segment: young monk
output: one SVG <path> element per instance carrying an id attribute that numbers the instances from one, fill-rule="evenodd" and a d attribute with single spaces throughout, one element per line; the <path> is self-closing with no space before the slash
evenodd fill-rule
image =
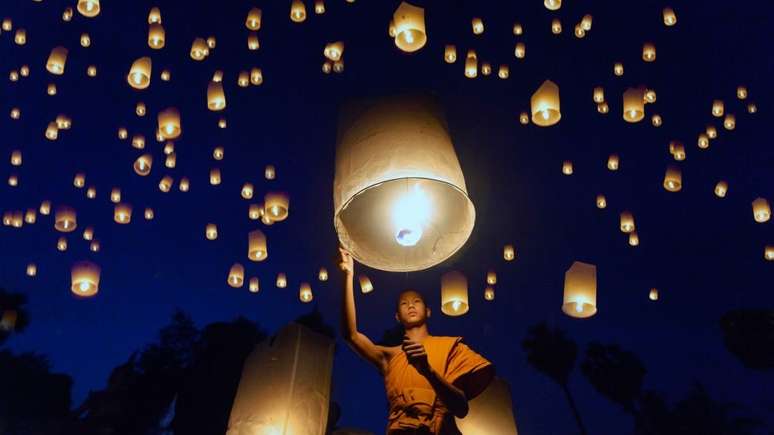
<path id="1" fill-rule="evenodd" d="M 354 263 L 351 254 L 339 247 L 340 255 L 339 266 L 344 275 L 342 321 L 343 337 L 356 353 L 376 367 L 384 378 L 389 408 L 387 435 L 460 435 L 454 417 L 464 418 L 468 411 L 468 401 L 480 394 L 494 377 L 494 368 L 491 363 L 462 343 L 460 337 L 430 336 L 426 322 L 432 313 L 420 294 L 411 290 L 404 291 L 398 296 L 395 318 L 405 329 L 402 346 L 388 347 L 374 344 L 367 336 L 358 331 L 353 287 Z"/>

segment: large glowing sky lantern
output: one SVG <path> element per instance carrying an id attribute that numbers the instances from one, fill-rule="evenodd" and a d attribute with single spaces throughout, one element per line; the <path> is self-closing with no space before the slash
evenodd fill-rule
<path id="1" fill-rule="evenodd" d="M 343 110 L 339 130 L 334 185 L 334 224 L 343 247 L 351 252 L 357 261 L 374 268 L 389 271 L 415 271 L 429 268 L 447 259 L 463 246 L 471 234 L 475 220 L 475 209 L 467 193 L 464 177 L 442 114 L 436 102 L 430 97 L 400 96 L 377 101 L 351 104 Z"/>

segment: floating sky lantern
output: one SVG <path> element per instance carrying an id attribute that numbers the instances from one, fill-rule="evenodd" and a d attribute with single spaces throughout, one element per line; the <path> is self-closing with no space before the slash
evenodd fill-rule
<path id="1" fill-rule="evenodd" d="M 555 11 L 561 8 L 562 2 L 562 0 L 544 0 L 544 5 L 548 10 Z"/>
<path id="2" fill-rule="evenodd" d="M 764 249 L 764 258 L 768 261 L 774 261 L 774 245 L 766 245 Z"/>
<path id="3" fill-rule="evenodd" d="M 255 204 L 250 204 L 248 208 L 248 218 L 251 220 L 256 220 L 260 219 L 264 212 L 263 205 Z"/>
<path id="4" fill-rule="evenodd" d="M 141 134 L 134 134 L 132 138 L 131 143 L 132 147 L 136 149 L 144 149 L 145 147 L 145 137 Z"/>
<path id="5" fill-rule="evenodd" d="M 503 251 L 503 259 L 506 261 L 513 261 L 515 258 L 515 249 L 513 245 L 509 244 L 504 246 Z"/>
<path id="6" fill-rule="evenodd" d="M 748 113 L 751 114 L 755 114 L 757 111 L 757 106 L 756 104 L 751 102 L 752 103 L 748 103 L 747 108 Z"/>
<path id="7" fill-rule="evenodd" d="M 65 22 L 70 22 L 73 16 L 73 11 L 72 7 L 68 6 L 64 10 L 62 14 L 62 20 Z"/>
<path id="8" fill-rule="evenodd" d="M 755 222 L 760 223 L 764 223 L 770 220 L 771 214 L 771 208 L 769 203 L 767 199 L 760 197 L 752 202 L 753 213 Z"/>
<path id="9" fill-rule="evenodd" d="M 146 176 L 150 173 L 152 165 L 152 161 L 153 159 L 151 154 L 143 154 L 135 160 L 133 167 L 136 174 L 142 176 Z"/>
<path id="10" fill-rule="evenodd" d="M 126 128 L 122 127 L 120 127 L 117 132 L 118 138 L 122 140 L 126 139 L 128 136 L 128 132 Z"/>
<path id="11" fill-rule="evenodd" d="M 89 241 L 93 240 L 94 232 L 94 231 L 93 227 L 89 226 L 84 229 L 84 230 L 82 234 L 84 240 Z"/>
<path id="12" fill-rule="evenodd" d="M 299 295 L 299 300 L 304 303 L 308 303 L 312 301 L 313 297 L 311 286 L 309 283 L 304 282 L 300 284 Z"/>
<path id="13" fill-rule="evenodd" d="M 110 196 L 110 201 L 114 203 L 119 203 L 121 200 L 121 191 L 118 187 L 114 187 L 111 191 Z"/>
<path id="14" fill-rule="evenodd" d="M 153 209 L 149 207 L 146 207 L 144 211 L 144 218 L 149 221 L 154 219 L 155 218 L 155 214 Z"/>
<path id="15" fill-rule="evenodd" d="M 465 72 L 464 70 L 465 77 L 472 79 L 477 77 L 478 73 L 478 60 L 476 55 L 474 51 L 470 50 L 466 56 L 465 67 Z"/>
<path id="16" fill-rule="evenodd" d="M 661 116 L 657 114 L 653 114 L 655 115 L 652 115 L 651 122 L 654 127 L 659 127 L 661 126 L 663 122 Z"/>
<path id="17" fill-rule="evenodd" d="M 463 175 L 439 109 L 431 99 L 398 97 L 359 107 L 350 107 L 348 122 L 344 122 L 336 154 L 336 175 L 334 181 L 334 222 L 341 244 L 360 262 L 374 268 L 390 271 L 410 271 L 426 269 L 448 258 L 464 244 L 471 233 L 475 219 L 475 210 L 468 196 Z"/>
<path id="18" fill-rule="evenodd" d="M 268 254 L 267 248 L 266 237 L 262 231 L 256 229 L 248 233 L 248 258 L 252 261 L 260 262 L 266 259 Z"/>
<path id="19" fill-rule="evenodd" d="M 529 114 L 526 112 L 521 112 L 519 116 L 519 120 L 520 124 L 525 125 L 529 124 Z"/>
<path id="20" fill-rule="evenodd" d="M 681 172 L 679 168 L 675 166 L 670 165 L 667 169 L 664 178 L 663 185 L 666 190 L 670 192 L 679 192 L 682 187 L 682 181 Z"/>
<path id="21" fill-rule="evenodd" d="M 218 235 L 218 232 L 216 224 L 212 223 L 210 223 L 206 225 L 205 231 L 205 235 L 207 240 L 213 240 L 217 239 Z"/>
<path id="22" fill-rule="evenodd" d="M 445 62 L 450 64 L 456 62 L 457 56 L 456 46 L 452 44 L 447 44 L 445 47 L 444 54 L 444 58 Z"/>
<path id="23" fill-rule="evenodd" d="M 12 70 L 9 74 L 9 79 L 11 82 L 15 82 L 19 80 L 19 76 L 18 71 L 14 70 Z"/>
<path id="24" fill-rule="evenodd" d="M 61 75 L 65 72 L 65 67 L 68 54 L 68 49 L 61 46 L 57 46 L 51 51 L 46 64 L 46 69 L 52 74 L 57 75 Z"/>
<path id="25" fill-rule="evenodd" d="M 164 48 L 165 44 L 165 36 L 166 36 L 164 27 L 159 23 L 149 24 L 147 44 L 150 48 L 158 50 Z"/>
<path id="26" fill-rule="evenodd" d="M 611 154 L 608 158 L 607 164 L 607 168 L 612 171 L 616 171 L 619 169 L 620 159 L 618 155 L 616 154 Z"/>
<path id="27" fill-rule="evenodd" d="M 315 0 L 314 5 L 314 9 L 315 13 L 319 15 L 325 13 L 326 9 L 325 10 L 325 5 L 323 0 Z"/>
<path id="28" fill-rule="evenodd" d="M 484 299 L 487 301 L 493 301 L 495 298 L 495 291 L 494 287 L 490 286 L 487 286 L 484 291 Z"/>
<path id="29" fill-rule="evenodd" d="M 261 22 L 262 14 L 262 10 L 254 7 L 248 11 L 247 17 L 245 25 L 249 30 L 256 31 L 261 28 Z"/>
<path id="30" fill-rule="evenodd" d="M 1 23 L 0 28 L 4 31 L 9 32 L 11 31 L 13 27 L 13 23 L 11 19 L 7 17 L 2 20 L 2 25 Z"/>
<path id="31" fill-rule="evenodd" d="M 26 267 L 26 275 L 29 277 L 35 277 L 37 274 L 37 265 L 34 263 L 29 263 Z"/>
<path id="32" fill-rule="evenodd" d="M 595 204 L 596 202 L 596 207 L 599 209 L 604 209 L 607 207 L 607 203 L 606 198 L 603 194 L 598 194 L 596 197 Z"/>
<path id="33" fill-rule="evenodd" d="M 653 43 L 648 42 L 643 45 L 642 53 L 642 57 L 643 61 L 648 62 L 654 62 L 656 59 L 656 49 Z"/>
<path id="34" fill-rule="evenodd" d="M 91 187 L 87 188 L 86 195 L 88 199 L 94 199 L 96 196 L 96 188 L 93 186 L 89 186 Z"/>
<path id="35" fill-rule="evenodd" d="M 509 77 L 509 66 L 507 65 L 500 65 L 498 71 L 498 77 L 501 79 L 508 79 Z"/>
<path id="36" fill-rule="evenodd" d="M 490 285 L 495 285 L 497 282 L 497 276 L 495 271 L 490 269 L 487 273 L 486 278 L 486 283 Z"/>
<path id="37" fill-rule="evenodd" d="M 598 86 L 594 88 L 593 93 L 593 101 L 596 103 L 601 103 L 605 101 L 604 91 L 604 87 Z"/>
<path id="38" fill-rule="evenodd" d="M 57 140 L 58 136 L 59 129 L 57 126 L 56 122 L 50 122 L 47 126 L 47 127 L 44 134 L 47 140 Z"/>
<path id="39" fill-rule="evenodd" d="M 340 60 L 333 63 L 333 71 L 336 73 L 342 73 L 344 70 L 344 63 L 343 59 L 340 59 Z"/>
<path id="40" fill-rule="evenodd" d="M 585 35 L 586 31 L 581 27 L 580 23 L 578 24 L 576 24 L 574 28 L 574 34 L 578 39 L 585 37 Z"/>
<path id="41" fill-rule="evenodd" d="M 214 49 L 216 48 L 217 42 L 216 38 L 213 36 L 209 36 L 206 40 L 206 44 L 209 49 Z"/>
<path id="42" fill-rule="evenodd" d="M 130 204 L 124 203 L 120 203 L 115 205 L 114 212 L 114 221 L 119 224 L 128 224 L 131 222 L 132 208 Z"/>
<path id="43" fill-rule="evenodd" d="M 19 150 L 13 150 L 11 153 L 10 162 L 12 166 L 21 166 L 22 164 L 22 152 Z"/>
<path id="44" fill-rule="evenodd" d="M 515 47 L 514 54 L 517 59 L 521 59 L 525 58 L 526 52 L 526 47 L 524 43 L 522 42 L 518 42 Z"/>
<path id="45" fill-rule="evenodd" d="M 81 297 L 90 297 L 95 295 L 99 292 L 99 287 L 101 270 L 99 266 L 89 261 L 83 261 L 74 264 L 71 269 L 71 290 L 74 295 Z"/>
<path id="46" fill-rule="evenodd" d="M 518 22 L 515 22 L 512 29 L 514 35 L 516 36 L 520 36 L 523 35 L 523 31 L 524 32 L 522 24 Z"/>
<path id="47" fill-rule="evenodd" d="M 260 288 L 259 283 L 259 279 L 256 277 L 251 277 L 249 281 L 249 290 L 251 293 L 255 293 L 259 292 Z"/>
<path id="48" fill-rule="evenodd" d="M 483 33 L 484 31 L 484 24 L 482 19 L 478 17 L 474 17 L 471 22 L 472 30 L 474 35 L 479 35 Z"/>
<path id="49" fill-rule="evenodd" d="M 705 149 L 709 148 L 709 137 L 704 133 L 700 133 L 697 140 L 697 146 L 701 149 Z"/>
<path id="50" fill-rule="evenodd" d="M 95 77 L 97 74 L 97 67 L 94 65 L 89 65 L 87 68 L 87 76 L 91 77 Z"/>
<path id="51" fill-rule="evenodd" d="M 99 252 L 100 248 L 100 242 L 97 240 L 93 240 L 92 242 L 91 240 L 89 247 L 90 251 L 95 252 Z"/>
<path id="52" fill-rule="evenodd" d="M 247 200 L 252 199 L 254 190 L 254 186 L 251 183 L 247 182 L 245 182 L 241 190 L 241 194 L 242 198 Z"/>
<path id="53" fill-rule="evenodd" d="M 17 107 L 13 107 L 10 112 L 10 115 L 11 119 L 18 120 L 20 117 L 21 112 L 19 108 Z"/>
<path id="54" fill-rule="evenodd" d="M 593 21 L 593 16 L 589 14 L 587 14 L 582 17 L 580 24 L 581 28 L 587 32 L 591 30 Z"/>
<path id="55" fill-rule="evenodd" d="M 532 122 L 537 125 L 543 127 L 555 125 L 561 119 L 559 87 L 553 81 L 546 80 L 531 97 L 531 102 Z"/>
<path id="56" fill-rule="evenodd" d="M 662 12 L 663 20 L 664 24 L 667 26 L 673 26 L 677 23 L 677 19 L 676 15 L 674 11 L 671 7 L 665 7 Z"/>
<path id="57" fill-rule="evenodd" d="M 646 89 L 643 96 L 644 101 L 646 104 L 650 104 L 655 103 L 657 99 L 657 95 L 654 89 Z"/>
<path id="58" fill-rule="evenodd" d="M 491 64 L 488 62 L 483 62 L 482 65 L 481 69 L 482 75 L 487 76 L 489 76 L 490 75 L 492 71 Z"/>
<path id="59" fill-rule="evenodd" d="M 230 268 L 227 280 L 228 285 L 235 288 L 241 288 L 244 283 L 244 267 L 239 263 L 234 263 Z"/>
<path id="60" fill-rule="evenodd" d="M 169 82 L 171 78 L 171 73 L 169 70 L 165 69 L 161 72 L 160 76 L 161 80 L 165 82 Z"/>
<path id="61" fill-rule="evenodd" d="M 597 295 L 596 266 L 589 264 L 575 261 L 565 274 L 564 296 L 562 309 L 564 313 L 571 317 L 580 318 L 587 318 L 593 316 L 597 311 L 596 303 Z"/>
<path id="62" fill-rule="evenodd" d="M 602 114 L 606 114 L 609 113 L 609 106 L 607 102 L 597 103 L 597 109 L 598 113 Z"/>
<path id="63" fill-rule="evenodd" d="M 10 174 L 8 180 L 8 185 L 11 187 L 17 187 L 18 185 L 18 176 L 15 174 Z"/>
<path id="64" fill-rule="evenodd" d="M 149 87 L 151 78 L 152 66 L 152 62 L 150 57 L 142 57 L 134 61 L 127 76 L 127 81 L 132 88 L 140 90 Z"/>
<path id="65" fill-rule="evenodd" d="M 159 113 L 157 118 L 158 122 L 158 128 L 165 139 L 173 140 L 179 137 L 182 131 L 180 113 L 176 108 L 168 108 Z"/>
<path id="66" fill-rule="evenodd" d="M 206 42 L 203 38 L 195 38 L 192 44 L 190 52 L 190 56 L 193 60 L 198 61 L 204 60 L 209 53 L 209 49 Z"/>
<path id="67" fill-rule="evenodd" d="M 344 45 L 343 41 L 337 41 L 326 44 L 325 48 L 323 53 L 326 58 L 332 61 L 336 61 L 340 60 L 343 54 L 344 49 Z"/>
<path id="68" fill-rule="evenodd" d="M 712 126 L 713 125 L 708 125 L 705 130 L 705 131 L 707 135 L 710 139 L 716 139 L 718 135 L 716 127 Z"/>
<path id="69" fill-rule="evenodd" d="M 64 237 L 60 237 L 57 241 L 57 250 L 61 252 L 62 252 L 66 251 L 68 246 L 67 239 Z"/>
<path id="70" fill-rule="evenodd" d="M 330 73 L 332 70 L 332 62 L 330 61 L 325 61 L 322 66 L 322 72 L 325 74 L 330 74 Z"/>
<path id="71" fill-rule="evenodd" d="M 221 172 L 219 168 L 212 168 L 210 171 L 209 180 L 211 185 L 217 185 L 221 184 Z"/>
<path id="72" fill-rule="evenodd" d="M 55 222 L 54 226 L 57 231 L 64 232 L 70 232 L 74 231 L 77 227 L 76 213 L 74 209 L 68 206 L 63 205 L 58 207 L 55 212 Z"/>
<path id="73" fill-rule="evenodd" d="M 57 126 L 58 129 L 62 130 L 66 130 L 70 129 L 72 123 L 71 119 L 67 116 L 63 114 L 61 114 L 56 116 L 55 122 Z"/>
<path id="74" fill-rule="evenodd" d="M 188 178 L 186 177 L 182 177 L 178 185 L 180 191 L 183 192 L 188 192 L 190 188 L 190 182 Z"/>
<path id="75" fill-rule="evenodd" d="M 741 100 L 745 100 L 746 99 L 748 95 L 748 91 L 746 87 L 741 85 L 737 87 L 737 98 Z"/>
<path id="76" fill-rule="evenodd" d="M 724 104 L 722 100 L 714 100 L 712 105 L 712 109 L 711 112 L 714 117 L 722 117 L 724 113 Z"/>
<path id="77" fill-rule="evenodd" d="M 207 106 L 209 110 L 214 111 L 220 111 L 226 108 L 226 99 L 222 83 L 220 82 L 212 81 L 208 84 L 207 93 Z"/>
<path id="78" fill-rule="evenodd" d="M 291 4 L 290 15 L 291 22 L 300 23 L 306 20 L 306 10 L 305 5 L 302 0 L 292 0 Z"/>
<path id="79" fill-rule="evenodd" d="M 572 175 L 573 173 L 573 166 L 572 161 L 566 160 L 565 160 L 562 165 L 562 173 L 565 175 Z"/>
<path id="80" fill-rule="evenodd" d="M 100 14 L 100 0 L 78 0 L 77 5 L 77 9 L 79 13 L 85 17 L 89 18 L 93 18 Z"/>
<path id="81" fill-rule="evenodd" d="M 277 288 L 286 288 L 287 286 L 287 278 L 285 274 L 283 273 L 278 273 L 275 284 Z"/>
<path id="82" fill-rule="evenodd" d="M 135 108 L 135 112 L 137 116 L 142 117 L 147 113 L 147 109 L 145 103 L 140 101 L 136 104 Z"/>
<path id="83" fill-rule="evenodd" d="M 630 246 L 634 247 L 639 246 L 640 240 L 639 242 L 639 237 L 636 231 L 634 231 L 630 233 L 629 234 L 628 242 Z"/>
<path id="84" fill-rule="evenodd" d="M 51 202 L 47 200 L 43 200 L 45 201 L 42 201 L 40 206 L 39 209 L 40 214 L 46 216 L 50 214 L 51 204 Z"/>
<path id="85" fill-rule="evenodd" d="M 278 192 L 269 192 L 264 196 L 264 201 L 266 213 L 274 222 L 279 222 L 284 220 L 288 217 L 289 207 L 289 198 L 286 193 Z"/>
<path id="86" fill-rule="evenodd" d="M 393 15 L 394 31 L 394 40 L 395 44 L 400 50 L 410 53 L 414 52 L 422 48 L 426 44 L 427 38 L 425 26 L 424 8 L 419 7 L 408 3 L 404 1 L 398 7 Z"/>
<path id="87" fill-rule="evenodd" d="M 615 76 L 619 76 L 617 77 L 623 76 L 624 72 L 624 68 L 622 63 L 618 62 L 617 61 L 614 65 L 613 71 Z"/>
<path id="88" fill-rule="evenodd" d="M 631 212 L 627 211 L 623 211 L 620 215 L 620 229 L 622 232 L 627 234 L 632 232 L 636 230 L 634 218 Z"/>
<path id="89" fill-rule="evenodd" d="M 441 311 L 445 314 L 451 316 L 461 316 L 468 312 L 469 308 L 468 297 L 468 285 L 466 277 L 461 272 L 455 271 L 444 273 L 441 280 Z"/>
<path id="90" fill-rule="evenodd" d="M 649 293 L 649 298 L 651 301 L 655 301 L 659 299 L 659 294 L 658 289 L 654 288 L 652 288 Z"/>
<path id="91" fill-rule="evenodd" d="M 561 34 L 562 30 L 562 26 L 561 22 L 558 18 L 554 18 L 551 23 L 551 30 L 554 35 L 558 35 Z"/>
<path id="92" fill-rule="evenodd" d="M 626 122 L 633 123 L 641 121 L 644 117 L 644 109 L 643 90 L 640 88 L 628 88 L 623 95 L 623 117 Z"/>
<path id="93" fill-rule="evenodd" d="M 259 68 L 252 68 L 250 72 L 250 83 L 255 86 L 260 86 L 263 82 L 263 77 L 262 70 Z"/>
<path id="94" fill-rule="evenodd" d="M 725 129 L 730 131 L 735 129 L 735 116 L 736 115 L 728 113 L 730 114 L 726 114 L 723 123 L 723 125 Z"/>
<path id="95" fill-rule="evenodd" d="M 26 44 L 27 40 L 26 35 L 26 30 L 22 28 L 20 28 L 16 30 L 14 37 L 14 41 L 16 44 L 21 46 Z"/>
<path id="96" fill-rule="evenodd" d="M 715 185 L 714 192 L 716 196 L 720 198 L 724 198 L 727 194 L 728 188 L 728 184 L 726 181 L 722 180 Z"/>
<path id="97" fill-rule="evenodd" d="M 318 280 L 322 282 L 323 282 L 327 281 L 329 276 L 328 273 L 327 269 L 323 267 L 322 266 L 319 270 L 318 275 Z"/>
<path id="98" fill-rule="evenodd" d="M 169 155 L 173 153 L 174 153 L 175 148 L 174 146 L 174 142 L 168 142 L 164 145 L 163 149 L 163 153 L 166 155 Z"/>
<path id="99" fill-rule="evenodd" d="M 87 33 L 83 33 L 80 38 L 80 43 L 82 47 L 86 48 L 90 47 L 91 43 L 91 39 L 89 34 Z"/>
<path id="100" fill-rule="evenodd" d="M 370 278 L 365 275 L 359 275 L 358 279 L 361 291 L 361 293 L 366 294 L 372 292 L 374 288 Z"/>
<path id="101" fill-rule="evenodd" d="M 148 24 L 161 24 L 162 20 L 161 13 L 159 8 L 154 6 L 150 9 L 148 17 Z"/>

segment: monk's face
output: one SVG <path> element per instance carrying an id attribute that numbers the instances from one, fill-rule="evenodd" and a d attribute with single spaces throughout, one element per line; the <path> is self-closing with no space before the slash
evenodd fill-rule
<path id="1" fill-rule="evenodd" d="M 430 310 L 426 305 L 421 295 L 415 291 L 410 290 L 402 292 L 399 297 L 397 306 L 396 319 L 399 322 L 406 328 L 419 326 L 425 323 L 430 316 Z"/>

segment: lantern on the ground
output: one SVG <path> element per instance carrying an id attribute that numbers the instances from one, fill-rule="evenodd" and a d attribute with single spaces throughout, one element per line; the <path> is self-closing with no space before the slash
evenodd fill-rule
<path id="1" fill-rule="evenodd" d="M 635 123 L 641 121 L 644 117 L 644 107 L 643 90 L 640 88 L 628 88 L 623 95 L 623 116 L 624 120 L 631 123 Z"/>
<path id="2" fill-rule="evenodd" d="M 287 287 L 287 278 L 285 274 L 283 273 L 278 273 L 275 284 L 277 288 L 283 288 Z"/>
<path id="3" fill-rule="evenodd" d="M 51 74 L 57 75 L 61 75 L 65 72 L 65 67 L 68 54 L 68 49 L 61 46 L 57 46 L 51 51 L 47 61 L 46 68 Z"/>
<path id="4" fill-rule="evenodd" d="M 398 7 L 393 15 L 393 21 L 395 28 L 395 33 L 394 37 L 395 45 L 402 51 L 411 53 L 420 49 L 426 44 L 427 38 L 425 26 L 424 8 L 419 7 L 408 3 L 404 1 Z"/>
<path id="5" fill-rule="evenodd" d="M 760 223 L 764 223 L 769 221 L 771 214 L 771 210 L 770 205 L 767 199 L 760 197 L 752 202 L 753 213 L 755 222 Z"/>
<path id="6" fill-rule="evenodd" d="M 724 198 L 727 194 L 728 189 L 728 185 L 726 181 L 722 180 L 715 185 L 714 192 L 716 196 L 720 198 Z"/>
<path id="7" fill-rule="evenodd" d="M 365 275 L 360 275 L 358 280 L 359 280 L 360 289 L 363 294 L 367 294 L 373 291 L 373 285 L 370 279 Z"/>
<path id="8" fill-rule="evenodd" d="M 73 264 L 71 271 L 71 290 L 74 295 L 81 297 L 90 297 L 96 295 L 99 290 L 100 276 L 100 267 L 93 263 L 86 261 Z"/>
<path id="9" fill-rule="evenodd" d="M 311 286 L 309 283 L 304 282 L 300 284 L 299 295 L 299 300 L 304 303 L 308 303 L 312 301 L 313 297 Z"/>
<path id="10" fill-rule="evenodd" d="M 603 194 L 598 194 L 595 201 L 596 203 L 596 207 L 600 209 L 605 209 L 607 205 L 606 198 Z"/>
<path id="11" fill-rule="evenodd" d="M 252 261 L 260 262 L 266 259 L 268 254 L 267 248 L 266 237 L 262 231 L 256 229 L 248 233 L 248 258 Z"/>
<path id="12" fill-rule="evenodd" d="M 654 62 L 656 59 L 656 49 L 653 43 L 648 42 L 643 45 L 642 54 L 642 59 L 646 62 Z"/>
<path id="13" fill-rule="evenodd" d="M 665 7 L 662 12 L 663 17 L 663 21 L 666 26 L 673 26 L 677 23 L 677 19 L 676 15 L 674 11 L 671 7 Z"/>
<path id="14" fill-rule="evenodd" d="M 228 285 L 235 288 L 241 288 L 244 283 L 244 267 L 239 263 L 234 263 L 230 268 L 227 280 Z"/>
<path id="15" fill-rule="evenodd" d="M 450 271 L 443 275 L 441 281 L 441 309 L 444 314 L 451 316 L 460 316 L 464 314 L 469 310 L 468 297 L 468 285 L 466 277 L 461 272 L 455 271 Z"/>
<path id="16" fill-rule="evenodd" d="M 172 140 L 178 138 L 182 132 L 180 114 L 176 108 L 168 108 L 158 114 L 158 127 L 164 139 Z"/>
<path id="17" fill-rule="evenodd" d="M 286 193 L 278 192 L 269 192 L 265 195 L 264 200 L 266 214 L 270 217 L 272 221 L 277 222 L 285 220 L 288 216 L 289 212 L 289 198 Z"/>
<path id="18" fill-rule="evenodd" d="M 503 259 L 506 261 L 513 261 L 515 258 L 515 250 L 514 246 L 509 244 L 510 245 L 505 245 L 503 249 Z"/>
<path id="19" fill-rule="evenodd" d="M 292 22 L 299 23 L 305 21 L 306 17 L 306 10 L 305 5 L 302 0 L 292 0 L 291 5 L 290 14 L 290 18 Z"/>
<path id="20" fill-rule="evenodd" d="M 636 229 L 635 224 L 634 218 L 631 212 L 625 211 L 620 214 L 620 229 L 623 233 L 627 233 L 627 234 L 632 232 Z"/>
<path id="21" fill-rule="evenodd" d="M 577 318 L 587 318 L 592 316 L 597 312 L 596 301 L 597 297 L 596 266 L 576 261 L 572 265 L 565 273 L 564 295 L 562 308 L 563 312 L 569 316 Z"/>
<path id="22" fill-rule="evenodd" d="M 682 186 L 682 182 L 681 173 L 680 169 L 675 166 L 670 165 L 667 169 L 664 178 L 663 185 L 666 190 L 670 192 L 677 192 L 681 190 Z"/>
<path id="23" fill-rule="evenodd" d="M 60 206 L 56 209 L 55 216 L 55 222 L 54 226 L 57 231 L 64 232 L 71 232 L 77 228 L 76 211 L 70 207 L 66 206 Z"/>
<path id="24" fill-rule="evenodd" d="M 560 100 L 559 87 L 550 80 L 546 80 L 531 97 L 531 102 L 532 122 L 539 126 L 550 126 L 558 123 L 561 118 L 560 105 Z"/>
<path id="25" fill-rule="evenodd" d="M 359 262 L 374 268 L 390 271 L 413 271 L 426 269 L 445 260 L 463 246 L 472 231 L 475 219 L 475 209 L 467 194 L 464 178 L 442 116 L 434 101 L 422 98 L 398 97 L 351 109 L 341 131 L 336 154 L 336 173 L 334 181 L 334 224 L 341 243 Z"/>

